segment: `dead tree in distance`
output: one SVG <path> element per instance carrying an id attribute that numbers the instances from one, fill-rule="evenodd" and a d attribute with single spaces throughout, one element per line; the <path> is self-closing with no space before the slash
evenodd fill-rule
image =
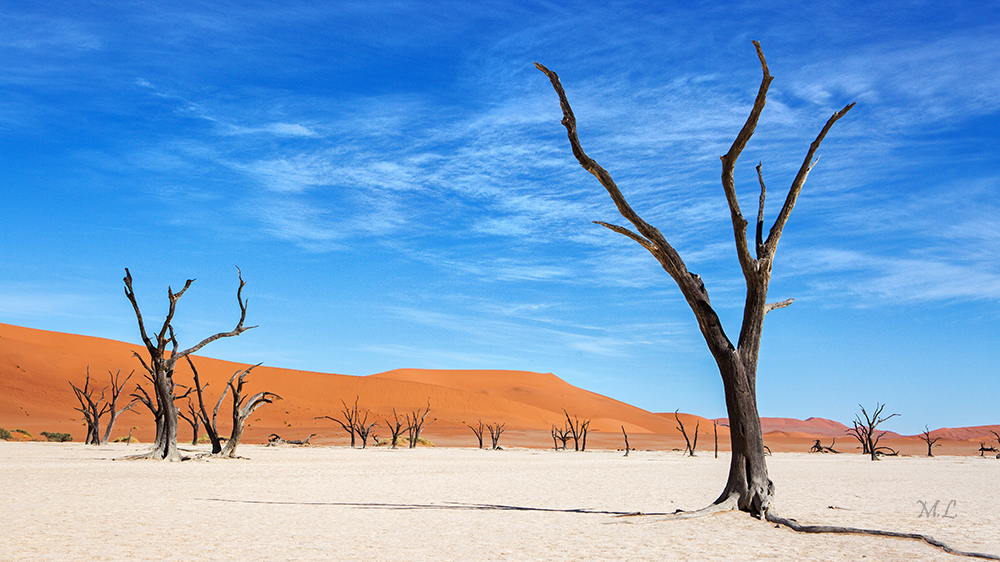
<path id="1" fill-rule="evenodd" d="M 853 430 L 848 430 L 858 435 L 867 452 L 873 461 L 879 460 L 877 456 L 882 455 L 896 456 L 897 452 L 888 447 L 879 447 L 878 443 L 881 438 L 887 432 L 882 432 L 876 435 L 877 427 L 882 423 L 900 414 L 896 413 L 886 416 L 881 415 L 886 405 L 877 403 L 873 415 L 869 416 L 864 407 L 859 405 L 861 409 L 861 413 L 864 417 L 863 422 L 859 416 L 855 417 Z"/>
<path id="2" fill-rule="evenodd" d="M 478 441 L 478 448 L 481 449 L 483 448 L 483 437 L 485 426 L 484 422 L 480 419 L 478 422 L 477 426 L 467 425 L 473 432 L 476 437 Z"/>
<path id="3" fill-rule="evenodd" d="M 337 422 L 350 436 L 350 444 L 351 448 L 355 448 L 356 444 L 356 434 L 358 410 L 357 404 L 359 399 L 356 395 L 356 399 L 353 408 L 347 405 L 345 401 L 341 399 L 343 407 L 341 411 L 344 420 L 330 416 L 318 416 L 314 419 L 327 419 Z"/>
<path id="4" fill-rule="evenodd" d="M 554 450 L 558 450 L 560 448 L 557 444 L 557 440 L 561 441 L 562 446 L 560 447 L 564 450 L 566 449 L 568 440 L 570 439 L 570 430 L 566 427 L 559 427 L 552 425 L 551 433 L 554 443 Z"/>
<path id="5" fill-rule="evenodd" d="M 178 416 L 192 426 L 192 445 L 198 445 L 199 431 L 202 423 L 202 419 L 200 414 L 194 406 L 189 397 L 188 399 L 187 406 L 187 414 L 182 410 L 178 410 Z"/>
<path id="6" fill-rule="evenodd" d="M 69 382 L 81 406 L 77 410 L 84 414 L 84 418 L 88 426 L 85 444 L 106 445 L 109 441 L 114 426 L 120 414 L 131 409 L 138 400 L 134 398 L 125 406 L 118 409 L 118 400 L 124 387 L 134 373 L 133 370 L 124 380 L 120 379 L 121 370 L 113 374 L 109 371 L 111 382 L 111 391 L 110 398 L 105 402 L 105 392 L 108 386 L 101 390 L 101 395 L 95 402 L 92 395 L 96 389 L 90 387 L 89 365 L 86 372 L 85 386 L 81 389 Z M 104 432 L 100 434 L 100 421 L 107 414 L 111 414 Z"/>
<path id="7" fill-rule="evenodd" d="M 406 422 L 409 442 L 408 443 L 409 448 L 415 448 L 418 443 L 420 434 L 424 427 L 426 418 L 429 413 L 430 407 L 430 402 L 428 398 L 426 409 L 421 414 L 421 408 L 419 408 L 412 413 L 412 420 L 409 414 L 406 415 Z"/>
<path id="8" fill-rule="evenodd" d="M 505 430 L 505 423 L 500 423 L 499 422 L 492 424 L 486 424 L 487 429 L 490 435 L 492 443 L 492 450 L 499 450 L 500 448 L 498 444 L 500 437 Z"/>
<path id="9" fill-rule="evenodd" d="M 680 419 L 678 414 L 679 410 L 675 410 L 675 418 L 678 425 L 677 427 L 681 432 L 686 442 L 686 447 L 685 452 L 691 457 L 695 456 L 695 450 L 697 445 L 698 431 L 700 427 L 700 420 L 697 422 L 693 440 L 693 444 L 686 433 L 683 423 Z"/>
<path id="10" fill-rule="evenodd" d="M 386 425 L 390 432 L 391 436 L 391 444 L 390 448 L 396 448 L 398 443 L 399 438 L 402 432 L 410 430 L 408 427 L 404 427 L 405 418 L 401 420 L 393 407 L 393 423 L 390 423 L 388 419 L 385 420 Z"/>
<path id="11" fill-rule="evenodd" d="M 362 443 L 362 449 L 366 448 L 368 439 L 372 429 L 376 425 L 377 420 L 368 421 L 368 419 L 370 412 L 366 409 L 363 413 L 363 417 L 357 412 L 355 416 L 355 430 L 360 438 Z"/>
<path id="12" fill-rule="evenodd" d="M 240 318 L 233 330 L 215 334 L 204 339 L 190 348 L 181 351 L 172 325 L 177 303 L 195 280 L 187 280 L 182 290 L 175 294 L 168 286 L 169 310 L 158 333 L 149 336 L 133 290 L 132 277 L 126 267 L 126 275 L 124 279 L 125 293 L 133 307 L 138 323 L 142 340 L 149 356 L 149 364 L 138 353 L 133 352 L 148 373 L 154 388 L 153 394 L 159 411 L 158 418 L 162 424 L 156 443 L 149 453 L 131 458 L 147 458 L 172 461 L 183 460 L 177 445 L 178 411 L 175 403 L 173 375 L 176 362 L 218 339 L 237 336 L 256 326 L 244 327 L 247 303 L 242 297 L 242 289 L 245 285 L 238 267 L 239 285 L 237 292 L 237 300 L 241 313 Z M 172 346 L 171 351 L 167 350 L 168 345 Z"/>
<path id="13" fill-rule="evenodd" d="M 722 493 L 714 503 L 720 509 L 738 509 L 760 515 L 766 513 L 773 497 L 773 485 L 768 477 L 763 440 L 756 400 L 756 372 L 764 317 L 770 311 L 791 305 L 792 299 L 776 303 L 767 303 L 768 287 L 777 246 L 786 223 L 810 171 L 814 165 L 814 155 L 831 127 L 853 107 L 853 103 L 832 115 L 811 145 L 791 185 L 783 206 L 767 236 L 763 238 L 763 219 L 765 188 L 760 164 L 757 169 L 761 193 L 756 228 L 755 255 L 749 249 L 746 229 L 748 224 L 739 207 L 734 178 L 734 169 L 737 160 L 753 133 L 766 102 L 766 94 L 772 78 L 759 43 L 754 43 L 763 72 L 763 77 L 751 112 L 728 152 L 722 158 L 722 183 L 730 212 L 738 258 L 747 286 L 742 326 L 737 344 L 733 345 L 723 328 L 700 277 L 690 272 L 681 257 L 660 232 L 640 217 L 630 206 L 609 173 L 585 153 L 578 140 L 576 120 L 557 74 L 536 62 L 536 67 L 548 77 L 559 98 L 563 116 L 562 123 L 566 128 L 574 156 L 587 171 L 594 175 L 608 192 L 621 214 L 637 231 L 604 222 L 597 223 L 634 240 L 654 256 L 679 287 L 696 318 L 701 332 L 719 368 L 723 382 L 731 431 L 732 450 L 729 477 Z"/>
<path id="14" fill-rule="evenodd" d="M 820 439 L 816 439 L 814 443 L 810 449 L 810 452 L 827 453 L 840 453 L 833 448 L 835 444 L 836 439 L 834 438 L 830 446 L 823 446 Z"/>
<path id="15" fill-rule="evenodd" d="M 224 389 L 217 402 L 211 417 L 209 417 L 204 403 L 204 390 L 208 385 L 202 385 L 198 371 L 193 362 L 190 356 L 184 357 L 192 371 L 199 407 L 197 412 L 192 411 L 190 415 L 199 417 L 211 443 L 212 449 L 212 454 L 219 454 L 222 450 L 222 444 L 218 434 L 217 425 L 217 419 L 218 411 L 229 388 Z"/>
<path id="16" fill-rule="evenodd" d="M 927 445 L 928 449 L 927 456 L 933 458 L 932 449 L 936 444 L 940 437 L 932 438 L 931 439 L 929 427 L 925 425 L 925 432 L 921 433 L 921 437 Z"/>
<path id="17" fill-rule="evenodd" d="M 574 442 L 574 451 L 585 451 L 587 435 L 589 431 L 590 420 L 585 420 L 581 422 L 577 416 L 571 417 L 564 408 L 564 413 L 566 417 L 567 429 Z"/>
<path id="18" fill-rule="evenodd" d="M 625 457 L 628 457 L 630 452 L 630 447 L 628 439 L 627 433 L 623 425 L 621 427 L 623 433 L 625 444 Z"/>

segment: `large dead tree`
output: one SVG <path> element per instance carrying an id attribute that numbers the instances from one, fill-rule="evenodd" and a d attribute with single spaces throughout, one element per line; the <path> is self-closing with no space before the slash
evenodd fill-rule
<path id="1" fill-rule="evenodd" d="M 178 411 L 175 401 L 173 374 L 176 362 L 199 350 L 208 344 L 221 338 L 237 336 L 256 326 L 244 327 L 247 303 L 241 296 L 245 283 L 238 267 L 239 283 L 237 299 L 241 314 L 238 322 L 233 330 L 212 335 L 189 348 L 181 350 L 172 324 L 177 303 L 195 280 L 187 280 L 182 290 L 175 294 L 168 286 L 169 309 L 160 329 L 150 338 L 133 290 L 132 277 L 126 267 L 125 293 L 134 309 L 143 342 L 149 356 L 148 364 L 138 353 L 132 352 L 148 373 L 154 389 L 153 396 L 146 395 L 150 408 L 154 399 L 157 422 L 157 438 L 151 451 L 131 458 L 146 458 L 173 461 L 184 460 L 177 446 Z"/>
<path id="2" fill-rule="evenodd" d="M 341 412 L 343 419 L 330 416 L 319 416 L 314 419 L 328 419 L 337 423 L 350 435 L 350 444 L 351 448 L 355 448 L 356 444 L 356 436 L 358 429 L 358 416 L 359 418 L 358 403 L 359 397 L 357 397 L 352 407 L 347 405 L 343 398 L 342 401 L 343 408 Z"/>
<path id="3" fill-rule="evenodd" d="M 635 230 L 603 222 L 597 223 L 632 239 L 652 254 L 677 284 L 695 316 L 702 334 L 717 364 L 723 381 L 730 424 L 732 451 L 729 478 L 721 494 L 714 504 L 720 508 L 734 508 L 760 515 L 766 512 L 773 498 L 773 484 L 769 478 L 755 392 L 758 357 L 764 317 L 769 311 L 791 305 L 792 299 L 776 303 L 767 303 L 767 294 L 774 258 L 780 237 L 814 162 L 815 153 L 831 127 L 853 107 L 853 103 L 833 114 L 811 145 L 791 185 L 783 206 L 765 239 L 763 235 L 765 187 L 760 164 L 757 168 L 760 190 L 760 204 L 757 216 L 755 252 L 748 247 L 747 222 L 740 210 L 734 180 L 734 169 L 737 160 L 753 133 L 766 102 L 766 94 L 772 78 L 759 43 L 753 42 L 764 74 L 751 112 L 728 152 L 722 156 L 722 184 L 730 212 L 737 253 L 747 287 L 742 326 L 736 345 L 731 342 L 710 302 L 706 287 L 699 276 L 689 271 L 680 256 L 659 230 L 650 225 L 633 210 L 608 172 L 585 153 L 578 138 L 576 120 L 557 74 L 540 64 L 535 64 L 550 80 L 559 98 L 563 115 L 562 123 L 566 128 L 574 156 L 585 169 L 596 177 L 608 192 L 623 217 L 631 223 Z"/>

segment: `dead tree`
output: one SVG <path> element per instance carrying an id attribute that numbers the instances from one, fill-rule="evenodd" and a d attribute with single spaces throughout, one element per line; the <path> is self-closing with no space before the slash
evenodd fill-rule
<path id="1" fill-rule="evenodd" d="M 590 420 L 585 420 L 581 422 L 576 415 L 572 419 L 564 408 L 564 413 L 566 417 L 567 429 L 574 442 L 574 451 L 585 451 L 587 434 L 589 430 Z M 564 446 L 565 449 L 565 441 Z"/>
<path id="2" fill-rule="evenodd" d="M 109 441 L 114 426 L 120 414 L 132 408 L 138 400 L 133 398 L 127 405 L 119 409 L 118 402 L 122 390 L 134 373 L 133 370 L 124 380 L 120 379 L 121 370 L 113 374 L 109 371 L 111 382 L 110 400 L 105 401 L 105 393 L 108 387 L 102 388 L 100 397 L 94 402 L 93 395 L 95 389 L 89 387 L 90 378 L 88 365 L 84 388 L 80 389 L 70 382 L 76 396 L 81 405 L 77 410 L 84 414 L 84 418 L 88 426 L 85 444 L 106 445 Z M 100 421 L 107 414 L 111 414 L 104 432 L 100 434 Z"/>
<path id="3" fill-rule="evenodd" d="M 404 431 L 408 431 L 410 427 L 404 427 L 405 419 L 401 420 L 393 407 L 393 424 L 386 418 L 385 423 L 391 434 L 391 448 L 396 448 L 400 436 Z"/>
<path id="4" fill-rule="evenodd" d="M 225 389 L 216 404 L 211 417 L 209 417 L 204 403 L 204 390 L 208 385 L 202 385 L 198 371 L 189 355 L 185 358 L 192 371 L 199 407 L 197 412 L 192 412 L 192 416 L 198 415 L 212 445 L 212 454 L 219 454 L 222 450 L 222 444 L 218 434 L 217 425 L 216 421 L 219 409 L 225 396 L 227 389 Z"/>
<path id="5" fill-rule="evenodd" d="M 366 448 L 369 436 L 372 429 L 376 424 L 378 420 L 373 420 L 369 423 L 368 419 L 370 412 L 366 409 L 362 418 L 356 411 L 355 416 L 355 431 L 361 439 L 363 449 Z"/>
<path id="6" fill-rule="evenodd" d="M 274 393 L 265 391 L 259 392 L 248 398 L 243 395 L 243 387 L 248 374 L 260 364 L 248 367 L 241 372 L 237 370 L 228 381 L 227 390 L 231 390 L 232 400 L 232 424 L 231 435 L 222 449 L 216 456 L 227 458 L 236 458 L 235 451 L 241 441 L 245 423 L 254 411 L 265 404 L 269 404 L 282 398 Z"/>
<path id="7" fill-rule="evenodd" d="M 718 420 L 713 420 L 714 440 L 714 458 L 718 458 Z"/>
<path id="8" fill-rule="evenodd" d="M 881 415 L 886 405 L 877 403 L 876 408 L 873 415 L 869 416 L 864 407 L 859 405 L 864 421 L 858 415 L 854 421 L 854 428 L 849 431 L 859 437 L 866 451 L 870 456 L 873 461 L 878 460 L 879 455 L 895 456 L 899 453 L 886 446 L 879 447 L 878 443 L 881 438 L 887 432 L 882 432 L 875 436 L 878 425 L 900 414 L 895 413 L 884 417 Z"/>
<path id="9" fill-rule="evenodd" d="M 816 439 L 814 443 L 810 449 L 810 452 L 827 453 L 840 453 L 832 448 L 835 444 L 836 439 L 834 438 L 830 446 L 823 446 L 820 440 Z"/>
<path id="10" fill-rule="evenodd" d="M 989 431 L 995 436 L 996 440 L 997 438 L 998 445 L 1000 445 L 1000 434 L 992 430 Z M 1000 458 L 1000 456 L 999 454 L 997 458 Z"/>
<path id="11" fill-rule="evenodd" d="M 480 419 L 477 426 L 467 425 L 472 430 L 478 441 L 478 448 L 481 449 L 483 448 L 483 435 L 485 426 L 482 420 Z"/>
<path id="12" fill-rule="evenodd" d="M 933 457 L 932 449 L 936 444 L 941 437 L 931 438 L 929 428 L 925 424 L 925 432 L 921 433 L 921 438 L 924 440 L 928 447 L 927 457 Z"/>
<path id="13" fill-rule="evenodd" d="M 997 452 L 997 449 L 991 446 L 986 446 L 984 442 L 980 442 L 980 446 L 979 450 L 981 458 L 983 456 L 985 452 Z"/>
<path id="14" fill-rule="evenodd" d="M 694 441 L 692 442 L 687 435 L 683 424 L 679 417 L 678 412 L 680 410 L 675 410 L 675 418 L 678 425 L 677 427 L 681 432 L 686 442 L 686 447 L 685 452 L 691 457 L 695 456 L 695 450 L 697 445 L 698 431 L 700 427 L 700 420 L 697 422 L 694 437 Z"/>
<path id="15" fill-rule="evenodd" d="M 182 358 L 196 352 L 206 345 L 220 338 L 237 336 L 253 327 L 244 327 L 247 303 L 242 297 L 242 289 L 245 285 L 238 267 L 239 285 L 237 292 L 237 299 L 241 314 L 235 328 L 228 332 L 221 332 L 206 338 L 189 348 L 181 350 L 172 325 L 177 303 L 195 280 L 187 280 L 182 290 L 175 294 L 168 286 L 169 309 L 160 330 L 151 337 L 147 333 L 146 327 L 132 287 L 132 278 L 127 268 L 124 280 L 125 293 L 133 307 L 138 323 L 141 336 L 149 357 L 148 364 L 138 353 L 132 352 L 148 373 L 153 385 L 157 411 L 156 415 L 158 422 L 157 440 L 149 453 L 131 458 L 147 458 L 172 461 L 177 461 L 183 458 L 177 446 L 178 412 L 175 402 L 173 375 L 176 362 Z"/>
<path id="16" fill-rule="evenodd" d="M 567 443 L 570 438 L 570 432 L 568 427 L 559 428 L 553 424 L 551 431 L 554 443 L 554 450 L 558 450 L 560 447 L 556 443 L 557 439 L 561 442 L 563 451 L 567 448 Z"/>
<path id="17" fill-rule="evenodd" d="M 627 433 L 623 425 L 621 427 L 623 433 L 625 444 L 625 457 L 628 457 L 630 452 L 630 447 L 628 439 Z"/>
<path id="18" fill-rule="evenodd" d="M 502 434 L 505 430 L 505 423 L 498 423 L 492 424 L 486 424 L 487 429 L 490 435 L 492 443 L 492 449 L 496 450 L 500 449 L 498 442 Z"/>
<path id="19" fill-rule="evenodd" d="M 734 178 L 734 169 L 737 160 L 753 133 L 765 104 L 767 91 L 772 78 L 759 43 L 753 42 L 764 74 L 751 112 L 728 152 L 722 158 L 722 183 L 730 212 L 738 258 L 747 286 L 742 326 L 736 346 L 731 342 L 710 302 L 707 290 L 700 277 L 690 272 L 681 257 L 660 232 L 644 220 L 632 209 L 608 172 L 586 154 L 579 142 L 575 118 L 557 74 L 536 62 L 536 67 L 547 75 L 560 100 L 563 118 L 574 156 L 587 171 L 594 175 L 608 192 L 621 214 L 636 230 L 603 222 L 598 223 L 635 241 L 652 254 L 677 284 L 695 316 L 702 334 L 719 368 L 723 383 L 731 428 L 732 453 L 729 477 L 724 489 L 714 504 L 762 515 L 766 512 L 773 497 L 773 485 L 768 477 L 756 397 L 756 372 L 764 317 L 770 311 L 788 306 L 792 299 L 776 303 L 767 303 L 768 287 L 777 246 L 786 223 L 810 171 L 814 165 L 814 155 L 831 127 L 853 107 L 853 103 L 832 115 L 811 145 L 791 185 L 783 206 L 765 239 L 763 233 L 765 187 L 760 164 L 757 168 L 760 190 L 760 204 L 757 216 L 755 256 L 748 247 L 747 222 L 739 208 Z"/>
<path id="20" fill-rule="evenodd" d="M 856 438 L 860 443 L 862 447 L 862 454 L 870 454 L 869 444 L 862 426 L 856 419 L 852 423 L 853 427 L 846 430 L 848 434 Z"/>
<path id="21" fill-rule="evenodd" d="M 409 441 L 408 444 L 409 448 L 415 448 L 418 443 L 420 434 L 425 424 L 425 421 L 430 409 L 430 401 L 428 400 L 426 409 L 423 409 L 422 415 L 420 407 L 412 413 L 412 420 L 409 414 L 406 415 L 406 422 Z"/>
<path id="22" fill-rule="evenodd" d="M 356 413 L 356 409 L 357 399 L 353 410 L 342 400 L 343 407 L 342 414 L 344 418 L 343 420 L 330 416 L 318 416 L 313 419 L 326 419 L 331 420 L 339 424 L 345 431 L 349 433 L 351 441 L 350 444 L 351 448 L 355 448 L 356 444 L 355 431 L 355 421 L 354 416 Z"/>
<path id="23" fill-rule="evenodd" d="M 192 445 L 198 445 L 199 432 L 202 422 L 201 416 L 189 398 L 187 404 L 187 413 L 181 410 L 178 410 L 178 416 L 192 426 L 192 440 Z"/>

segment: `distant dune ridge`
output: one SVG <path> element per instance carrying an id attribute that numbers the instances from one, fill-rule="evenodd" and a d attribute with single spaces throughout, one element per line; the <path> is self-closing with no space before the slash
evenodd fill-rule
<path id="1" fill-rule="evenodd" d="M 339 416 L 343 401 L 351 404 L 357 396 L 358 406 L 380 420 L 391 417 L 394 409 L 400 417 L 431 404 L 426 434 L 436 445 L 475 446 L 475 440 L 467 425 L 502 422 L 507 428 L 500 445 L 551 447 L 550 427 L 564 425 L 565 413 L 591 420 L 590 448 L 621 448 L 623 426 L 635 448 L 680 448 L 684 446 L 673 413 L 652 413 L 569 384 L 553 374 L 522 371 L 399 369 L 367 376 L 328 374 L 260 366 L 248 376 L 248 392 L 266 390 L 282 396 L 283 400 L 261 408 L 252 416 L 243 439 L 247 442 L 263 442 L 271 432 L 293 440 L 316 432 L 313 443 L 346 444 L 347 434 L 333 421 L 314 419 L 323 416 Z M 82 385 L 88 367 L 98 389 L 108 385 L 109 372 L 136 372 L 125 391 L 132 392 L 145 373 L 132 352 L 146 353 L 142 345 L 0 324 L 0 427 L 25 430 L 36 436 L 42 431 L 71 433 L 78 442 L 84 438 L 84 426 L 68 381 Z M 836 436 L 839 450 L 853 453 L 856 442 L 846 434 L 847 426 L 827 419 L 761 418 L 766 442 L 773 450 L 803 451 L 818 437 L 826 444 Z M 942 438 L 941 454 L 974 454 L 979 441 L 993 440 L 989 430 L 1000 431 L 1000 425 L 936 430 L 931 435 Z M 206 404 L 210 410 L 229 377 L 247 365 L 196 356 L 194 362 L 207 386 Z M 729 449 L 725 418 L 715 428 L 710 420 L 682 412 L 681 417 L 690 436 L 699 425 L 698 451 L 711 453 L 717 428 L 720 450 Z M 132 427 L 134 436 L 144 441 L 152 438 L 153 420 L 147 409 L 139 405 L 119 418 L 112 438 L 127 435 Z M 926 446 L 917 438 L 888 434 L 882 441 L 913 454 L 926 453 Z M 174 377 L 178 385 L 191 385 L 191 375 L 185 363 Z M 220 408 L 219 428 L 228 427 L 229 403 Z M 181 422 L 180 441 L 191 440 L 190 428 Z M 389 434 L 380 423 L 372 432 L 383 437 Z"/>

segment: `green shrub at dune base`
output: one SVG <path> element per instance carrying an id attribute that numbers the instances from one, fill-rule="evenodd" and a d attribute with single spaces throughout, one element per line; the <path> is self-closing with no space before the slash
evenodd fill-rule
<path id="1" fill-rule="evenodd" d="M 72 438 L 71 434 L 67 433 L 62 433 L 42 431 L 40 434 L 45 437 L 48 441 L 53 442 L 71 442 Z"/>
<path id="2" fill-rule="evenodd" d="M 12 435 L 10 431 L 3 428 L 0 428 L 0 440 L 10 440 L 12 439 Z"/>

